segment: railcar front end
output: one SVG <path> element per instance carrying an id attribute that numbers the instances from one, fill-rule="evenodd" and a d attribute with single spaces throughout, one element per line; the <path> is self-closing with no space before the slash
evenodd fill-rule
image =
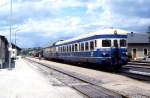
<path id="1" fill-rule="evenodd" d="M 98 46 L 96 50 L 96 57 L 99 58 L 95 61 L 98 61 L 95 63 L 98 63 L 107 67 L 119 68 L 123 65 L 127 64 L 127 35 L 122 35 L 117 34 L 113 35 L 109 35 L 108 37 L 102 38 L 97 39 L 97 41 L 101 44 L 99 45 Z"/>

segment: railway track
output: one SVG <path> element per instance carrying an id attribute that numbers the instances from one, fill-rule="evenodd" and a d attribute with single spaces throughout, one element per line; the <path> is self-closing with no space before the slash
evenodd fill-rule
<path id="1" fill-rule="evenodd" d="M 138 61 L 131 61 L 133 62 L 128 62 L 129 65 L 138 65 L 141 66 L 139 65 L 144 66 L 149 66 L 150 68 L 150 62 Z"/>
<path id="2" fill-rule="evenodd" d="M 39 68 L 46 72 L 45 68 L 49 69 L 47 71 L 48 74 L 49 70 L 54 71 L 50 74 L 53 75 L 59 80 L 66 85 L 71 87 L 75 89 L 85 95 L 90 98 L 129 98 L 125 96 L 116 92 L 106 89 L 98 85 L 99 81 L 98 81 L 94 79 L 92 79 L 86 76 L 79 74 L 69 71 L 63 69 L 48 65 L 38 62 L 26 58 L 29 62 L 34 64 L 35 65 L 39 64 L 38 65 L 37 67 L 42 66 Z"/>
<path id="3" fill-rule="evenodd" d="M 123 67 L 120 72 L 124 75 L 137 79 L 146 81 L 150 81 L 150 67 L 148 66 L 146 66 L 141 64 L 135 65 L 137 64 L 133 64 L 124 66 Z"/>

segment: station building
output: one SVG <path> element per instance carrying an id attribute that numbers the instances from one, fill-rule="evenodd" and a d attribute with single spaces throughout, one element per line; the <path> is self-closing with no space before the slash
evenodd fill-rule
<path id="1" fill-rule="evenodd" d="M 149 33 L 136 33 L 130 32 L 132 33 L 128 33 L 128 54 L 129 54 L 133 57 L 131 58 L 135 60 L 138 59 L 142 59 L 146 56 L 150 55 L 150 38 L 148 34 Z"/>
<path id="2" fill-rule="evenodd" d="M 7 39 L 6 40 L 5 36 L 1 36 L 0 34 L 0 68 L 3 68 L 6 64 L 8 61 L 9 55 L 8 48 L 8 44 L 9 46 Z"/>

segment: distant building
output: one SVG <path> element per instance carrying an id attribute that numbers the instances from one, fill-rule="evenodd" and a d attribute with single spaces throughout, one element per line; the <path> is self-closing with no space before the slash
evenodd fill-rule
<path id="1" fill-rule="evenodd" d="M 16 45 L 12 43 L 11 42 L 12 47 L 11 58 L 15 58 L 16 56 L 20 54 L 21 50 L 21 48 Z"/>
<path id="2" fill-rule="evenodd" d="M 132 32 L 128 34 L 128 54 L 129 52 L 132 56 L 132 59 L 141 59 L 148 55 L 150 51 L 150 42 L 149 35 L 146 33 L 134 33 Z"/>

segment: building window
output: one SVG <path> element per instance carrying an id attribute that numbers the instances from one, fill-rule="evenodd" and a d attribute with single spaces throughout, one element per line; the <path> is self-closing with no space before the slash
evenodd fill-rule
<path id="1" fill-rule="evenodd" d="M 102 40 L 102 47 L 111 47 L 111 40 Z"/>
<path id="2" fill-rule="evenodd" d="M 144 56 L 147 56 L 148 54 L 148 49 L 144 48 Z"/>
<path id="3" fill-rule="evenodd" d="M 134 48 L 132 51 L 133 54 L 132 55 L 133 58 L 137 58 L 137 49 Z"/>
<path id="4" fill-rule="evenodd" d="M 85 44 L 85 50 L 88 51 L 89 49 L 89 43 L 87 41 Z"/>
<path id="5" fill-rule="evenodd" d="M 126 40 L 122 39 L 121 41 L 120 39 L 120 47 L 126 47 Z"/>
<path id="6" fill-rule="evenodd" d="M 94 42 L 92 40 L 90 43 L 90 50 L 94 50 Z"/>

